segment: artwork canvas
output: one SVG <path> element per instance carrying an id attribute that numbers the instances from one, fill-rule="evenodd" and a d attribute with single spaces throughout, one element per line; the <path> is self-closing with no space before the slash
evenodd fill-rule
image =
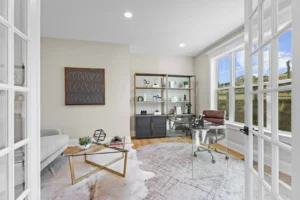
<path id="1" fill-rule="evenodd" d="M 83 68 L 69 67 L 65 67 L 65 105 L 105 105 L 105 69 L 99 68 Z"/>

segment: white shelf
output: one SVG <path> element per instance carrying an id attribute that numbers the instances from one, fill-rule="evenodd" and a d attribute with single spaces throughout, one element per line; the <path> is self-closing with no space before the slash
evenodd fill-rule
<path id="1" fill-rule="evenodd" d="M 165 103 L 165 101 L 136 101 L 136 103 Z"/>

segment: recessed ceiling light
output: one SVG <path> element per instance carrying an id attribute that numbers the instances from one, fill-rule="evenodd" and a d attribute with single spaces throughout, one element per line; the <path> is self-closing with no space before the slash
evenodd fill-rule
<path id="1" fill-rule="evenodd" d="M 133 16 L 134 15 L 130 12 L 125 12 L 124 15 L 126 18 L 132 18 Z"/>
<path id="2" fill-rule="evenodd" d="M 182 48 L 186 46 L 184 43 L 180 43 L 179 46 L 181 48 Z"/>

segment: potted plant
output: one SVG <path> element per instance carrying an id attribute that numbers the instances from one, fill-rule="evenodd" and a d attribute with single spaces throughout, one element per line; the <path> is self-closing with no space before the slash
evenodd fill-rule
<path id="1" fill-rule="evenodd" d="M 189 88 L 189 86 L 188 81 L 184 81 L 183 83 L 185 88 Z"/>
<path id="2" fill-rule="evenodd" d="M 89 136 L 85 137 L 79 138 L 79 144 L 81 149 L 88 149 L 90 147 L 91 143 L 91 138 Z"/>
<path id="3" fill-rule="evenodd" d="M 191 109 L 192 105 L 193 104 L 190 103 L 186 104 L 187 110 L 187 114 L 191 114 Z"/>

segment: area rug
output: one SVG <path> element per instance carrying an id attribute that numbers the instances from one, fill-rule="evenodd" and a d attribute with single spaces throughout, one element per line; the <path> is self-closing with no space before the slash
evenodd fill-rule
<path id="1" fill-rule="evenodd" d="M 224 155 L 214 153 L 216 163 L 212 165 L 210 153 L 202 152 L 197 154 L 197 158 L 192 156 L 195 149 L 192 149 L 192 145 L 188 143 L 178 143 L 166 142 L 168 143 L 157 144 L 153 144 L 141 147 L 137 149 L 137 157 L 142 163 L 141 168 L 155 173 L 155 177 L 146 181 L 149 192 L 145 199 L 148 200 L 244 200 L 244 162 L 234 157 L 229 155 L 229 160 L 226 160 Z M 253 188 L 254 186 L 253 199 L 255 200 L 260 199 L 258 181 L 254 177 Z M 290 192 L 280 184 L 279 191 L 283 199 L 291 199 Z M 271 200 L 273 199 L 270 194 L 265 189 L 265 200 Z"/>
<path id="2" fill-rule="evenodd" d="M 192 157 L 192 145 L 187 143 L 167 143 L 163 144 L 155 144 L 144 146 L 138 149 L 137 152 L 138 159 L 144 163 L 140 167 L 147 171 L 151 171 L 155 173 L 155 177 L 146 181 L 146 185 L 149 189 L 149 193 L 145 199 L 150 200 L 219 200 L 240 200 L 244 199 L 244 185 L 243 187 L 244 168 L 243 161 L 237 159 L 231 156 L 229 160 L 226 160 L 224 155 L 214 154 L 216 163 L 212 165 L 210 153 L 205 152 L 199 153 L 197 157 Z"/>
<path id="3" fill-rule="evenodd" d="M 145 184 L 145 180 L 155 177 L 154 174 L 140 169 L 141 162 L 136 158 L 136 150 L 131 149 L 128 155 L 127 170 L 126 179 L 103 170 L 74 185 L 71 184 L 71 178 L 68 159 L 67 157 L 59 157 L 48 167 L 43 170 L 41 174 L 41 192 L 42 200 L 121 200 L 140 200 L 145 198 L 149 192 Z M 75 158 L 75 170 L 77 176 L 81 176 L 95 169 L 93 166 L 85 164 L 82 156 L 80 156 Z M 107 161 L 112 160 L 114 156 L 119 157 L 120 155 L 114 154 L 112 157 L 111 153 L 106 155 L 99 155 L 99 157 L 94 157 L 93 161 L 97 162 L 97 158 L 101 165 L 106 159 Z M 123 166 L 123 160 L 111 165 L 112 169 L 122 172 Z"/>

